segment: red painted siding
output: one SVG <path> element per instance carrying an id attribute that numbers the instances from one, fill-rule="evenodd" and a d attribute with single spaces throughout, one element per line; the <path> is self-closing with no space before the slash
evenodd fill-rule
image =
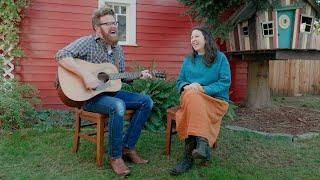
<path id="1" fill-rule="evenodd" d="M 147 65 L 154 61 L 157 63 L 157 68 L 164 69 L 171 75 L 177 75 L 184 56 L 190 52 L 189 40 L 192 23 L 189 18 L 180 16 L 184 9 L 177 1 L 171 0 L 160 1 L 156 0 L 137 0 L 137 41 L 138 47 L 133 48 L 131 47 L 125 47 L 126 57 L 129 63 L 137 61 L 142 64 Z"/>
<path id="2" fill-rule="evenodd" d="M 248 70 L 247 72 L 248 67 L 247 62 L 239 60 L 235 60 L 233 58 L 230 62 L 231 70 L 232 83 L 230 89 L 231 95 L 230 97 L 233 102 L 238 103 L 242 103 L 242 104 L 246 101 L 247 97 L 247 88 L 248 74 Z"/>
<path id="3" fill-rule="evenodd" d="M 56 52 L 67 44 L 81 36 L 92 33 L 91 28 L 91 14 L 93 9 L 97 7 L 98 1 L 76 0 L 71 0 L 67 1 L 63 0 L 57 0 L 53 1 L 49 0 L 32 0 L 31 6 L 27 9 L 26 16 L 22 22 L 21 26 L 22 30 L 20 35 L 21 39 L 21 44 L 24 50 L 26 56 L 16 67 L 16 77 L 23 82 L 28 82 L 38 87 L 44 108 L 66 108 L 60 101 L 53 85 L 56 75 L 57 64 L 54 59 L 54 56 Z"/>
<path id="4" fill-rule="evenodd" d="M 226 54 L 230 64 L 231 72 L 231 81 L 232 81 L 230 89 L 230 97 L 233 102 L 238 103 L 242 103 L 242 104 L 246 101 L 247 95 L 247 91 L 248 71 L 248 67 L 247 62 L 235 59 L 231 59 L 231 57 L 226 53 L 224 54 Z M 225 43 L 221 44 L 218 40 L 218 45 L 220 46 L 220 50 L 225 52 L 226 50 L 226 45 Z"/>
<path id="5" fill-rule="evenodd" d="M 98 4 L 98 0 L 94 1 L 80 0 L 57 0 L 53 1 L 49 0 L 33 0 L 31 5 L 27 11 L 26 16 L 23 20 L 21 27 L 21 43 L 26 55 L 16 67 L 16 76 L 20 81 L 30 83 L 36 85 L 40 92 L 44 108 L 66 108 L 60 101 L 53 86 L 56 75 L 57 64 L 54 59 L 55 53 L 67 44 L 81 36 L 93 33 L 91 29 L 91 14 L 93 10 Z M 135 61 L 145 66 L 155 61 L 159 69 L 165 70 L 172 76 L 176 76 L 179 70 L 184 56 L 190 52 L 190 31 L 193 24 L 189 17 L 180 16 L 185 9 L 174 0 L 137 0 L 137 47 L 129 46 L 124 46 L 127 68 Z M 233 69 L 235 74 L 240 72 Z M 240 65 L 239 68 L 243 70 L 244 67 Z"/>

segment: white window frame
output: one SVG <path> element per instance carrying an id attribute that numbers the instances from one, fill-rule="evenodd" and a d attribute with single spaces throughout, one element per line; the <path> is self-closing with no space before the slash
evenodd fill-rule
<path id="1" fill-rule="evenodd" d="M 127 10 L 126 21 L 126 41 L 119 41 L 119 44 L 122 45 L 133 46 L 137 46 L 136 41 L 136 0 L 99 0 L 98 3 L 99 3 L 98 7 L 101 7 L 105 5 L 105 3 L 109 3 L 111 5 L 116 5 L 125 6 L 127 7 L 126 12 Z"/>
<path id="2" fill-rule="evenodd" d="M 275 33 L 274 30 L 274 22 L 272 21 L 264 21 L 266 22 L 262 22 L 261 25 L 262 33 L 263 37 L 273 37 Z M 273 32 L 271 36 L 269 33 L 269 30 L 271 30 L 271 28 L 268 27 L 266 30 L 268 31 L 268 35 L 266 35 L 264 34 L 264 30 L 265 30 L 263 26 L 265 24 L 267 24 L 267 26 L 270 24 L 272 24 L 272 32 Z"/>
<path id="3" fill-rule="evenodd" d="M 309 34 L 312 33 L 313 29 L 314 21 L 314 17 L 303 14 L 301 14 L 300 27 L 300 32 L 303 33 Z M 302 20 L 302 16 L 303 17 L 311 18 L 312 20 L 310 26 L 310 32 L 305 31 L 305 26 L 303 26 Z"/>

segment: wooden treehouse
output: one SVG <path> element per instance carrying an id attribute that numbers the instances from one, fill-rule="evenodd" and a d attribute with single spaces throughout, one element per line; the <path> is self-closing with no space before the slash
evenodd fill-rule
<path id="1" fill-rule="evenodd" d="M 271 105 L 269 82 L 269 60 L 289 60 L 293 59 L 308 60 L 320 60 L 320 35 L 316 34 L 314 27 L 316 15 L 320 13 L 319 7 L 315 4 L 313 0 L 281 0 L 276 8 L 258 12 L 254 8 L 253 4 L 249 3 L 243 6 L 228 19 L 234 26 L 234 30 L 230 32 L 227 44 L 227 49 L 231 56 L 232 60 L 239 61 L 246 61 L 248 64 L 248 89 L 247 106 L 254 108 L 258 108 Z"/>

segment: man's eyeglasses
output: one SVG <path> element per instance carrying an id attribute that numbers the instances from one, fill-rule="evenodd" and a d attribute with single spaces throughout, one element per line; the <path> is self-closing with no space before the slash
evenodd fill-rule
<path id="1" fill-rule="evenodd" d="M 117 20 L 116 22 L 110 22 L 100 23 L 99 25 L 113 26 L 117 26 L 118 24 Z"/>

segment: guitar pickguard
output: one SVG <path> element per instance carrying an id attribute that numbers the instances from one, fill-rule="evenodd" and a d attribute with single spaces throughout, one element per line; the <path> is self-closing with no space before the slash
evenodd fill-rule
<path id="1" fill-rule="evenodd" d="M 105 83 L 101 83 L 95 90 L 96 91 L 102 91 L 107 88 L 110 87 L 111 87 L 111 82 L 113 81 L 110 80 Z"/>

